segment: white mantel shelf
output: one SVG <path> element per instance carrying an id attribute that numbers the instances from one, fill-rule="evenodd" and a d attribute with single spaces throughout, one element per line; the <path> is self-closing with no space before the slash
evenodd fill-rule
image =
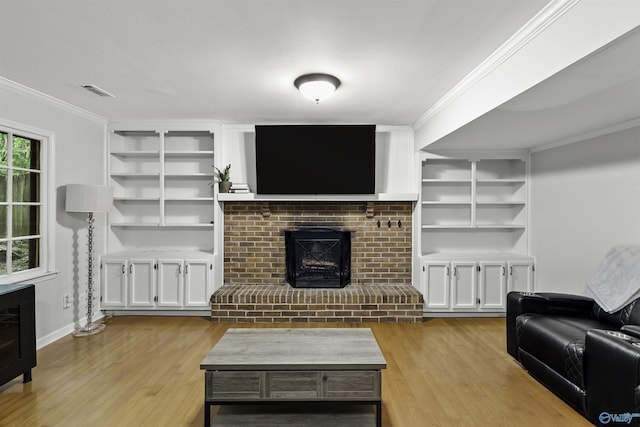
<path id="1" fill-rule="evenodd" d="M 218 200 L 224 202 L 226 201 L 233 202 L 245 201 L 250 202 L 283 202 L 288 201 L 301 202 L 325 201 L 330 202 L 338 201 L 347 202 L 365 202 L 388 201 L 418 201 L 418 193 L 382 193 L 367 195 L 260 195 L 253 193 L 218 193 Z"/>

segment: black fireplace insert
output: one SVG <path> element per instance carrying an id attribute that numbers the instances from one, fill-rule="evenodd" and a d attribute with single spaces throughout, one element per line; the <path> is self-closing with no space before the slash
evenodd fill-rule
<path id="1" fill-rule="evenodd" d="M 350 283 L 351 241 L 351 233 L 347 231 L 316 227 L 285 231 L 286 273 L 287 282 L 294 288 L 341 288 Z"/>

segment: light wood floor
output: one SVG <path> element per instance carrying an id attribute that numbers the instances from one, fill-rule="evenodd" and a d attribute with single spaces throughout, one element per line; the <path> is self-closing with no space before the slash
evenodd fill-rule
<path id="1" fill-rule="evenodd" d="M 66 337 L 40 350 L 32 382 L 23 385 L 20 378 L 0 387 L 0 426 L 38 427 L 62 426 L 69 427 L 178 426 L 199 427 L 203 425 L 203 372 L 199 370 L 199 363 L 228 327 L 257 327 L 255 325 L 217 324 L 203 318 L 173 317 L 116 317 L 109 321 L 103 333 L 87 338 Z M 372 327 L 389 366 L 383 373 L 383 426 L 390 427 L 455 426 L 591 426 L 588 422 L 533 379 L 506 353 L 504 318 L 487 319 L 435 319 L 416 324 L 312 324 L 280 325 L 275 327 Z"/>

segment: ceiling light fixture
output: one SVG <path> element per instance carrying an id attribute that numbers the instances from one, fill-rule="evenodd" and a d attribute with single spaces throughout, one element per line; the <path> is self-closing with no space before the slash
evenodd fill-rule
<path id="1" fill-rule="evenodd" d="M 331 96 L 340 85 L 341 83 L 339 79 L 332 75 L 320 73 L 313 73 L 299 76 L 294 81 L 294 85 L 301 93 L 305 97 L 317 103 Z"/>

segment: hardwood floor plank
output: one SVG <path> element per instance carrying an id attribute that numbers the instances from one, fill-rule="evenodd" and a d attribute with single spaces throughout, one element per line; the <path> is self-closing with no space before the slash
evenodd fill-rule
<path id="1" fill-rule="evenodd" d="M 199 427 L 203 424 L 204 373 L 199 370 L 199 363 L 229 327 L 368 327 L 372 329 L 387 361 L 388 368 L 383 371 L 383 426 L 388 427 L 460 426 L 538 426 L 542 425 L 591 426 L 588 422 L 526 373 L 505 351 L 505 319 L 432 319 L 416 324 L 385 323 L 381 324 L 227 324 L 213 323 L 205 318 L 183 317 L 117 317 L 110 320 L 104 333 L 84 338 L 66 337 L 38 351 L 38 365 L 33 371 L 33 383 L 22 384 L 20 378 L 0 387 L 0 426 L 23 427 L 79 426 L 108 427 L 138 426 Z"/>

